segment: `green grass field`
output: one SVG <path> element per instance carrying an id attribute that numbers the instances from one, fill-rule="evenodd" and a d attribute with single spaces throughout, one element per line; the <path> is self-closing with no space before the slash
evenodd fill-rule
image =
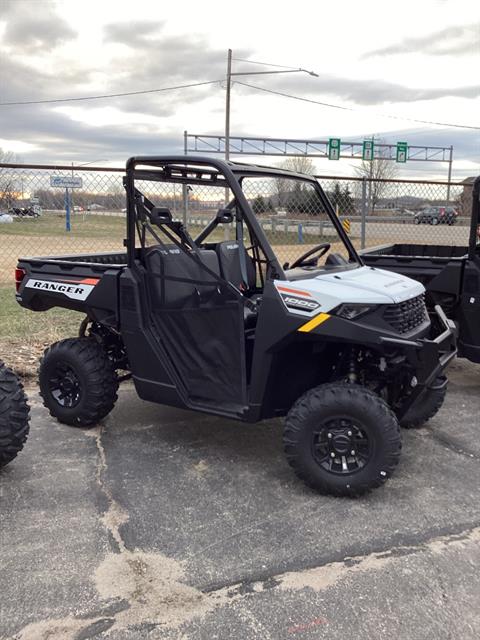
<path id="1" fill-rule="evenodd" d="M 14 218 L 13 223 L 0 225 L 0 235 L 32 236 L 59 236 L 75 238 L 87 238 L 118 237 L 120 241 L 125 235 L 126 223 L 124 217 L 93 214 L 76 213 L 71 218 L 71 231 L 67 232 L 65 228 L 65 215 L 55 214 L 44 214 L 38 218 Z"/>

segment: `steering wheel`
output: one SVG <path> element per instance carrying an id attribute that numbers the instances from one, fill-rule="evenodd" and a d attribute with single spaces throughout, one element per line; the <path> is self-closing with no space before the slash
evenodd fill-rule
<path id="1" fill-rule="evenodd" d="M 305 253 L 297 259 L 289 266 L 284 266 L 285 269 L 289 268 L 292 269 L 302 265 L 306 260 L 312 256 L 316 256 L 310 260 L 309 259 L 309 264 L 316 265 L 319 259 L 325 255 L 329 251 L 331 247 L 331 243 L 324 243 L 317 245 Z M 316 255 L 318 252 L 318 256 Z"/>

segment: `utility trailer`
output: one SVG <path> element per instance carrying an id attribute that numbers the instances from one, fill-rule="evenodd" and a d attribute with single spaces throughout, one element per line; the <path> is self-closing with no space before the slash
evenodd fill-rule
<path id="1" fill-rule="evenodd" d="M 469 242 L 468 246 L 455 246 L 428 244 L 391 244 L 364 250 L 360 253 L 365 264 L 375 268 L 390 270 L 417 280 L 425 286 L 427 307 L 432 313 L 436 305 L 441 305 L 448 317 L 454 320 L 458 328 L 458 355 L 480 364 L 480 252 L 479 231 L 480 175 L 473 184 L 472 203 Z"/>
<path id="2" fill-rule="evenodd" d="M 130 158 L 126 168 L 127 220 L 125 253 L 20 259 L 16 272 L 17 302 L 34 312 L 62 306 L 85 314 L 78 337 L 60 341 L 46 350 L 40 366 L 39 381 L 44 404 L 59 422 L 89 428 L 105 417 L 115 404 L 119 382 L 131 376 L 141 399 L 252 423 L 277 416 L 285 416 L 284 444 L 287 460 L 301 479 L 320 492 L 353 496 L 382 485 L 394 470 L 401 452 L 399 425 L 417 426 L 436 413 L 444 400 L 447 381 L 443 372 L 456 353 L 454 329 L 439 306 L 435 310 L 439 329 L 433 332 L 424 301 L 424 287 L 411 279 L 364 266 L 318 181 L 312 177 L 279 169 L 232 163 L 204 157 L 163 156 Z M 308 249 L 296 246 L 297 256 L 289 263 L 279 258 L 282 247 L 273 247 L 251 207 L 257 197 L 302 198 L 317 220 L 331 224 L 332 238 Z M 197 203 L 225 202 L 195 239 L 166 205 L 178 186 Z"/>

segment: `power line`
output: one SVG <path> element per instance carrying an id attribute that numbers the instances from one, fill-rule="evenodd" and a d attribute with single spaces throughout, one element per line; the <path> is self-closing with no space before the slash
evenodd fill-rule
<path id="1" fill-rule="evenodd" d="M 250 60 L 238 58 L 232 58 L 232 60 L 237 61 L 260 65 L 263 66 L 275 67 L 279 68 L 296 70 L 299 67 L 295 67 L 283 65 L 269 63 Z"/>
<path id="2" fill-rule="evenodd" d="M 343 106 L 330 103 L 321 102 L 313 99 L 297 96 L 247 83 L 236 80 L 235 82 L 240 85 L 256 90 L 284 97 L 314 104 L 320 105 L 325 107 L 356 112 L 362 112 L 361 110 L 350 107 Z M 480 130 L 480 127 L 476 126 L 465 125 L 424 120 L 398 116 L 377 113 L 376 115 L 382 117 L 419 123 L 439 126 L 465 129 Z"/>
<path id="3" fill-rule="evenodd" d="M 0 103 L 0 106 L 8 106 L 29 105 L 53 103 L 59 103 L 79 101 L 94 100 L 119 97 L 148 94 L 169 91 L 194 87 L 215 84 L 220 82 L 223 80 L 212 80 L 208 81 L 200 82 L 155 89 L 120 93 L 100 95 L 87 96 L 68 98 L 28 101 L 8 102 Z"/>

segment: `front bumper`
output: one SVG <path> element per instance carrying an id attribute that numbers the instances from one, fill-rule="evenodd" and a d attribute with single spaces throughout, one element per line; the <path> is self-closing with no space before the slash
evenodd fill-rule
<path id="1" fill-rule="evenodd" d="M 401 347 L 407 355 L 408 362 L 414 370 L 415 385 L 396 412 L 400 419 L 415 402 L 424 389 L 438 389 L 447 384 L 446 378 L 441 384 L 437 380 L 450 362 L 457 354 L 456 342 L 457 330 L 454 322 L 448 319 L 440 306 L 436 304 L 435 309 L 440 324 L 444 329 L 439 335 L 432 339 L 423 338 L 416 340 L 408 340 L 386 337 L 381 337 L 381 342 L 386 346 L 391 345 Z"/>

